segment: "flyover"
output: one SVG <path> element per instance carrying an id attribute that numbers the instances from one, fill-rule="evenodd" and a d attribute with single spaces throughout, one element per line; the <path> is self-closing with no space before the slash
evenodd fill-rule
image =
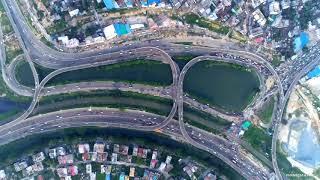
<path id="1" fill-rule="evenodd" d="M 130 129 L 143 131 L 149 127 L 160 124 L 167 118 L 165 117 L 141 111 L 131 110 L 121 111 L 116 109 L 94 108 L 90 109 L 86 108 L 77 108 L 79 109 L 74 109 L 59 111 L 37 116 L 31 117 L 14 126 L 10 127 L 8 134 L 0 137 L 0 144 L 6 144 L 17 139 L 25 137 L 32 134 L 36 134 L 72 127 L 86 127 L 90 126 L 103 127 L 112 127 Z M 256 177 L 256 179 L 264 179 L 267 175 L 259 170 L 256 169 L 255 165 L 250 163 L 250 161 L 241 154 L 234 150 L 232 150 L 232 143 L 225 141 L 219 137 L 194 127 L 187 125 L 186 131 L 190 134 L 193 141 L 199 141 L 203 150 L 207 151 L 220 158 L 229 164 L 232 160 L 236 158 L 238 163 L 232 166 L 239 173 L 243 176 L 249 179 L 252 177 Z M 158 131 L 159 132 L 166 134 L 177 140 L 189 143 L 189 141 L 185 140 L 180 132 L 178 121 L 174 120 L 168 123 L 168 124 Z M 198 148 L 200 145 L 190 144 Z"/>
<path id="2" fill-rule="evenodd" d="M 8 133 L 8 129 L 12 126 L 14 126 L 18 124 L 29 116 L 32 112 L 40 98 L 40 94 L 46 83 L 51 79 L 57 75 L 62 74 L 62 73 L 71 71 L 90 67 L 97 67 L 103 65 L 109 65 L 125 61 L 127 60 L 119 59 L 113 59 L 113 60 L 97 62 L 92 64 L 86 64 L 75 66 L 68 67 L 59 69 L 52 72 L 47 76 L 43 79 L 39 85 L 35 87 L 34 97 L 28 109 L 19 117 L 15 120 L 1 126 L 0 129 L 0 134 L 4 134 Z M 164 62 L 169 64 L 171 68 L 173 81 L 172 85 L 176 88 L 178 80 L 179 69 L 176 64 L 172 61 L 171 57 L 168 55 L 163 51 L 157 48 L 149 47 L 147 48 L 142 48 L 138 49 L 141 54 L 137 56 L 145 56 L 146 53 L 154 52 L 159 53 L 158 55 L 161 57 Z M 169 123 L 175 114 L 177 107 L 175 95 L 176 97 L 176 94 L 174 91 L 173 93 L 173 106 L 170 113 L 166 119 L 162 124 L 157 125 L 148 127 L 149 128 L 142 128 L 143 130 L 150 131 L 164 127 L 167 123 Z"/>
<path id="3" fill-rule="evenodd" d="M 12 23 L 18 25 L 14 28 L 17 34 L 24 32 L 24 33 L 21 37 L 25 40 L 23 40 L 31 55 L 35 56 L 40 54 L 44 58 L 34 59 L 34 61 L 40 64 L 48 67 L 49 66 L 57 68 L 69 66 L 79 67 L 83 67 L 82 65 L 76 66 L 76 62 L 80 64 L 88 65 L 87 62 L 98 61 L 103 58 L 103 59 L 112 57 L 112 54 L 108 52 L 112 50 L 105 50 L 104 52 L 109 54 L 94 55 L 98 52 L 79 53 L 78 55 L 74 54 L 63 53 L 55 51 L 45 46 L 39 40 L 35 39 L 29 28 L 26 24 L 20 11 L 19 10 L 15 1 L 8 1 L 2 0 L 3 4 L 6 4 L 5 7 L 10 17 Z M 35 88 L 34 98 L 28 110 L 18 119 L 22 120 L 26 118 L 33 111 L 34 105 L 39 99 L 39 95 L 45 83 L 50 80 L 50 77 L 43 81 Z M 233 52 L 238 54 L 242 53 L 251 58 L 255 56 L 254 54 L 246 52 L 235 51 Z M 216 51 L 224 51 L 228 53 L 232 52 L 229 50 L 216 49 Z M 185 46 L 180 46 L 178 50 L 185 50 Z M 121 48 L 116 48 L 112 51 L 121 51 Z M 59 73 L 52 73 L 52 77 L 55 74 L 60 74 Z M 266 67 L 271 64 L 266 63 Z M 176 46 L 170 46 L 171 49 Z M 59 64 L 58 65 L 59 61 L 64 63 Z M 121 55 L 122 51 L 117 54 Z M 171 51 L 177 52 L 177 50 L 173 50 Z M 97 65 L 101 62 L 97 62 L 96 66 Z M 6 3 L 10 6 L 8 8 Z M 88 56 L 83 58 L 84 55 Z M 95 68 L 95 65 L 91 66 Z M 74 70 L 71 67 L 70 70 Z M 136 46 L 141 46 L 140 44 Z M 164 44 L 163 46 L 167 48 Z M 55 72 L 59 71 L 60 69 L 56 71 Z M 130 54 L 130 50 L 128 53 Z M 63 71 L 60 72 L 63 73 Z"/>
<path id="4" fill-rule="evenodd" d="M 185 76 L 188 70 L 194 65 L 199 62 L 204 61 L 225 62 L 227 61 L 224 59 L 217 59 L 216 57 L 212 56 L 201 56 L 193 59 L 186 64 L 181 71 L 179 78 L 177 95 L 178 99 L 177 100 L 178 108 L 179 126 L 182 134 L 186 141 L 195 146 L 201 149 L 205 149 L 206 147 L 202 145 L 199 141 L 196 141 L 190 137 L 189 133 L 188 133 L 183 120 L 183 111 L 184 113 L 183 106 L 183 84 Z M 222 159 L 230 166 L 235 169 L 239 169 L 237 170 L 240 171 L 242 170 L 233 162 L 218 154 L 217 156 L 221 159 Z M 230 62 L 243 65 L 245 64 L 241 61 L 235 59 Z M 258 173 L 256 177 L 252 177 L 257 178 L 265 175 L 268 172 L 261 172 L 261 174 Z M 253 178 L 251 177 L 246 177 L 249 178 Z"/>

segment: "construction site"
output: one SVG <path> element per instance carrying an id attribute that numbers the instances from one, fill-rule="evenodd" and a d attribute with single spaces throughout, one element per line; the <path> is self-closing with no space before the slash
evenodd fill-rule
<path id="1" fill-rule="evenodd" d="M 296 86 L 294 91 L 291 95 L 287 105 L 287 109 L 283 118 L 282 125 L 279 135 L 280 147 L 282 152 L 287 156 L 287 160 L 291 163 L 292 166 L 297 168 L 307 175 L 312 176 L 318 180 L 320 177 L 316 172 L 320 167 L 320 121 L 319 117 L 320 107 L 320 77 L 309 77 L 307 76 L 300 80 L 300 84 Z"/>

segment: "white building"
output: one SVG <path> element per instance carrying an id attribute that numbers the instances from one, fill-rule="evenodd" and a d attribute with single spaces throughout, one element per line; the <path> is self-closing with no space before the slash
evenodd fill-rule
<path id="1" fill-rule="evenodd" d="M 110 26 L 105 27 L 103 30 L 105 36 L 107 40 L 109 40 L 116 37 L 117 36 L 116 31 L 113 25 L 108 25 Z"/>
<path id="2" fill-rule="evenodd" d="M 144 24 L 133 24 L 131 25 L 130 26 L 130 27 L 132 30 L 141 29 L 145 27 Z"/>
<path id="3" fill-rule="evenodd" d="M 66 46 L 66 47 L 70 48 L 74 48 L 79 46 L 79 40 L 75 38 L 70 39 L 67 43 Z"/>
<path id="4" fill-rule="evenodd" d="M 59 41 L 63 42 L 61 43 L 65 45 L 67 44 L 69 40 L 68 36 L 60 36 L 59 38 L 58 36 L 58 41 Z"/>
<path id="5" fill-rule="evenodd" d="M 251 4 L 253 8 L 255 8 L 261 5 L 262 4 L 263 4 L 267 1 L 265 0 L 251 0 Z"/>
<path id="6" fill-rule="evenodd" d="M 6 179 L 6 175 L 4 170 L 0 170 L 0 180 L 5 180 Z"/>
<path id="7" fill-rule="evenodd" d="M 261 27 L 265 26 L 266 23 L 266 19 L 263 14 L 258 8 L 257 10 L 255 10 L 252 14 L 252 15 L 254 19 Z"/>
<path id="8" fill-rule="evenodd" d="M 76 10 L 69 11 L 69 14 L 71 18 L 78 15 L 79 13 L 79 9 L 74 9 Z"/>
<path id="9" fill-rule="evenodd" d="M 272 1 L 274 2 L 270 3 L 269 7 L 269 11 L 271 15 L 276 15 L 280 13 L 281 11 L 280 7 L 280 3 L 277 1 Z"/>

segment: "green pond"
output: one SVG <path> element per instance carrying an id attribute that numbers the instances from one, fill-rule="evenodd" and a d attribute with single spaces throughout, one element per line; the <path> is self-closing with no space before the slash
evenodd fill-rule
<path id="1" fill-rule="evenodd" d="M 251 102 L 253 98 L 259 90 L 259 81 L 258 77 L 255 73 L 251 72 L 243 67 L 238 65 L 216 62 L 203 61 L 196 64 L 190 68 L 185 77 L 184 84 L 184 91 L 195 98 L 205 103 L 207 103 L 220 109 L 231 112 L 240 112 Z"/>
<path id="2" fill-rule="evenodd" d="M 89 68 L 63 73 L 51 79 L 48 83 L 48 85 L 64 84 L 73 82 L 90 81 L 105 81 L 109 80 L 118 81 L 122 81 L 134 83 L 139 83 L 164 86 L 172 84 L 172 77 L 170 65 L 155 61 L 135 60 L 133 61 L 120 63 L 118 64 Z M 30 68 L 27 63 L 22 63 L 17 66 L 16 72 L 16 76 L 18 81 L 24 85 L 28 86 L 32 86 L 34 85 L 32 76 Z M 37 71 L 40 75 L 40 79 L 43 79 L 45 74 L 48 74 L 48 69 L 38 67 Z"/>

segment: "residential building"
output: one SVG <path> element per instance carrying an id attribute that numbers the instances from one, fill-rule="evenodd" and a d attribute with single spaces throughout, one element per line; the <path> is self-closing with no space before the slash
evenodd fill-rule
<path id="1" fill-rule="evenodd" d="M 19 161 L 21 162 L 17 162 L 13 164 L 14 166 L 15 171 L 18 172 L 26 168 L 28 167 L 26 166 L 28 166 L 26 161 Z"/>
<path id="2" fill-rule="evenodd" d="M 93 152 L 102 153 L 104 153 L 105 144 L 103 143 L 95 143 L 94 145 Z"/>
<path id="3" fill-rule="evenodd" d="M 45 158 L 45 156 L 43 152 L 38 152 L 40 153 L 35 154 L 32 156 L 33 162 L 40 162 L 44 160 Z"/>
<path id="4" fill-rule="evenodd" d="M 90 151 L 90 147 L 89 144 L 85 143 L 87 144 L 79 144 L 78 147 L 78 151 L 80 154 L 87 153 Z"/>
<path id="5" fill-rule="evenodd" d="M 266 19 L 263 14 L 260 10 L 261 9 L 259 9 L 255 10 L 252 14 L 252 15 L 254 19 L 261 27 L 265 26 L 266 22 L 267 22 Z"/>
<path id="6" fill-rule="evenodd" d="M 0 180 L 6 180 L 6 175 L 4 170 L 0 170 Z"/>
<path id="7" fill-rule="evenodd" d="M 70 155 L 58 156 L 58 160 L 59 164 L 65 165 L 66 164 L 72 164 L 74 162 L 74 158 L 73 154 L 68 154 Z"/>
<path id="8" fill-rule="evenodd" d="M 130 167 L 129 176 L 130 177 L 134 177 L 135 175 L 135 168 L 134 167 Z"/>
<path id="9" fill-rule="evenodd" d="M 269 6 L 269 11 L 271 15 L 275 15 L 280 14 L 281 10 L 280 7 L 280 3 L 278 1 L 274 1 L 270 3 Z"/>

